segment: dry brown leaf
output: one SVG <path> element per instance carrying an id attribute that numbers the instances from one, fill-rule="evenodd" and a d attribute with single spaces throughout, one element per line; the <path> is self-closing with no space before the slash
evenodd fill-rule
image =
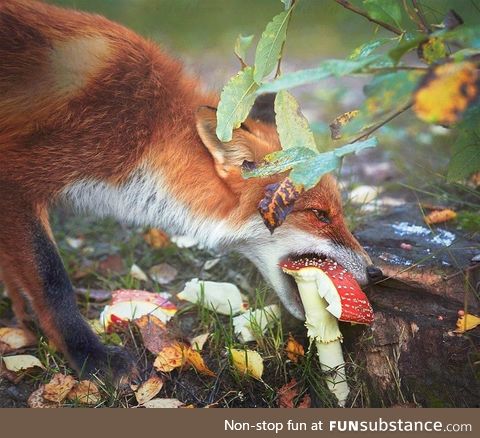
<path id="1" fill-rule="evenodd" d="M 67 397 L 68 400 L 88 405 L 96 405 L 101 402 L 102 397 L 98 388 L 94 383 L 88 380 L 82 380 L 75 385 L 68 394 Z"/>
<path id="2" fill-rule="evenodd" d="M 456 325 L 457 328 L 454 331 L 454 333 L 463 333 L 465 332 L 473 329 L 480 325 L 480 317 L 476 316 L 477 315 L 470 314 L 466 313 L 468 314 L 461 315 L 458 319 Z"/>
<path id="3" fill-rule="evenodd" d="M 73 377 L 68 375 L 64 375 L 60 373 L 56 373 L 52 378 L 49 383 L 44 386 L 43 397 L 46 400 L 57 403 L 60 403 L 67 398 L 67 396 L 71 390 L 77 383 L 77 382 Z"/>
<path id="4" fill-rule="evenodd" d="M 259 380 L 261 380 L 263 372 L 263 360 L 259 353 L 256 351 L 245 349 L 246 350 L 230 349 L 230 353 L 233 365 L 237 371 L 241 374 L 245 375 L 246 374 Z"/>
<path id="5" fill-rule="evenodd" d="M 33 392 L 29 397 L 27 403 L 30 408 L 58 408 L 59 404 L 44 399 L 43 394 L 45 385 L 41 385 L 38 389 Z"/>
<path id="6" fill-rule="evenodd" d="M 454 219 L 457 217 L 457 213 L 454 211 L 450 209 L 446 209 L 438 211 L 433 211 L 427 215 L 426 215 L 424 219 L 426 223 L 426 224 L 430 225 L 435 224 L 446 222 Z"/>
<path id="7" fill-rule="evenodd" d="M 300 356 L 304 357 L 305 351 L 304 353 L 304 348 L 301 344 L 297 342 L 291 334 L 289 334 L 285 349 L 287 356 L 292 362 L 297 363 Z"/>
<path id="8" fill-rule="evenodd" d="M 153 399 L 149 401 L 142 405 L 143 407 L 148 408 L 179 408 L 184 406 L 184 403 L 180 402 L 178 399 L 158 398 L 157 399 Z"/>
<path id="9" fill-rule="evenodd" d="M 296 380 L 293 378 L 291 381 L 281 387 L 278 391 L 278 404 L 280 408 L 296 408 L 294 407 L 303 408 L 307 408 L 311 407 L 311 399 L 309 394 L 305 394 L 301 401 L 295 407 L 295 400 L 299 394 Z"/>
<path id="10" fill-rule="evenodd" d="M 167 263 L 161 263 L 153 266 L 149 269 L 148 273 L 151 279 L 157 283 L 162 284 L 167 284 L 173 281 L 176 277 L 178 273 L 177 269 Z"/>
<path id="11" fill-rule="evenodd" d="M 192 349 L 193 348 L 189 348 L 185 351 L 187 351 L 187 363 L 191 364 L 199 373 L 209 376 L 214 377 L 217 375 L 207 367 L 202 357 L 199 352 Z"/>
<path id="12" fill-rule="evenodd" d="M 120 274 L 125 271 L 125 266 L 123 258 L 119 255 L 115 254 L 114 255 L 110 255 L 100 262 L 98 266 L 98 271 L 103 275 Z"/>
<path id="13" fill-rule="evenodd" d="M 36 339 L 34 335 L 30 332 L 26 330 L 19 328 L 14 328 L 6 327 L 4 328 L 0 328 L 0 354 L 4 354 L 26 347 L 31 346 L 36 344 Z"/>
<path id="14" fill-rule="evenodd" d="M 152 354 L 158 355 L 162 349 L 171 344 L 172 340 L 169 333 L 166 328 L 165 324 L 153 315 L 145 315 L 140 318 L 135 320 L 136 327 L 138 327 L 142 337 L 144 345 Z"/>
<path id="15" fill-rule="evenodd" d="M 152 247 L 156 249 L 164 248 L 170 246 L 170 240 L 168 235 L 163 231 L 159 229 L 155 228 L 151 228 L 143 235 L 145 242 Z"/>
<path id="16" fill-rule="evenodd" d="M 135 391 L 135 395 L 136 399 L 139 404 L 143 404 L 151 400 L 159 393 L 163 386 L 163 380 L 159 376 L 153 375 L 148 380 L 141 384 L 139 388 Z"/>
<path id="17" fill-rule="evenodd" d="M 186 360 L 186 357 L 184 351 L 184 346 L 178 342 L 174 342 L 173 344 L 163 348 L 158 354 L 155 360 L 153 365 L 156 370 L 162 372 L 169 372 L 184 365 Z"/>

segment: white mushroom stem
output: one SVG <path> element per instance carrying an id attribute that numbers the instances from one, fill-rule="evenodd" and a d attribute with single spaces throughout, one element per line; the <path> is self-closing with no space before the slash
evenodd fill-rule
<path id="1" fill-rule="evenodd" d="M 288 271 L 288 273 L 294 277 L 297 284 L 301 299 L 304 306 L 306 319 L 305 324 L 307 328 L 309 338 L 315 340 L 317 351 L 319 358 L 321 369 L 329 375 L 326 380 L 330 391 L 336 396 L 339 406 L 344 407 L 349 394 L 349 388 L 346 380 L 345 369 L 345 364 L 341 347 L 342 335 L 339 329 L 338 320 L 327 310 L 328 304 L 326 300 L 320 296 L 318 289 L 322 282 L 323 275 L 318 269 L 312 268 L 305 268 L 297 271 Z"/>

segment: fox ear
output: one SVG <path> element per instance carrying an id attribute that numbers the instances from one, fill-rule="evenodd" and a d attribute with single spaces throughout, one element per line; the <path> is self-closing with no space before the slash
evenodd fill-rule
<path id="1" fill-rule="evenodd" d="M 206 106 L 202 106 L 197 110 L 196 117 L 196 125 L 198 133 L 202 141 L 212 156 L 215 162 L 217 172 L 221 178 L 225 178 L 229 176 L 233 170 L 237 172 L 244 161 L 254 161 L 254 153 L 250 147 L 254 144 L 256 137 L 243 127 L 234 130 L 232 140 L 225 143 L 220 141 L 216 135 L 216 108 Z"/>

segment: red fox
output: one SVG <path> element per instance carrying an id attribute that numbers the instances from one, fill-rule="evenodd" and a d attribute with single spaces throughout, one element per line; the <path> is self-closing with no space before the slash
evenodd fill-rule
<path id="1" fill-rule="evenodd" d="M 337 260 L 363 284 L 378 272 L 363 249 L 347 228 L 342 213 L 341 199 L 333 176 L 325 176 L 316 187 L 303 194 L 283 225 L 272 236 L 256 210 L 267 185 L 280 181 L 280 176 L 261 179 L 242 179 L 241 166 L 244 161 L 259 161 L 267 154 L 281 148 L 271 115 L 264 117 L 258 105 L 228 143 L 221 143 L 215 136 L 217 95 L 203 92 L 198 82 L 185 74 L 180 63 L 168 56 L 155 45 L 127 29 L 100 16 L 64 9 L 32 0 L 0 0 L 0 209 L 0 266 L 4 283 L 19 321 L 27 322 L 31 308 L 46 336 L 63 352 L 77 371 L 91 373 L 111 367 L 116 377 L 129 374 L 133 363 L 123 350 L 103 345 L 82 318 L 77 308 L 71 284 L 64 268 L 49 225 L 48 209 L 56 200 L 67 200 L 79 209 L 137 224 L 159 227 L 169 232 L 193 235 L 206 246 L 239 251 L 254 262 L 290 312 L 300 319 L 305 317 L 296 288 L 278 266 L 280 259 L 293 254 L 315 253 Z"/>

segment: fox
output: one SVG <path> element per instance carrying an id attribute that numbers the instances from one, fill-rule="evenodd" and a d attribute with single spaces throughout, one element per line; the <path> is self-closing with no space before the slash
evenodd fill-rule
<path id="1" fill-rule="evenodd" d="M 193 236 L 205 247 L 223 251 L 237 251 L 253 262 L 289 312 L 298 319 L 304 319 L 304 311 L 295 285 L 279 267 L 280 260 L 294 255 L 315 254 L 336 260 L 352 273 L 361 285 L 380 275 L 365 250 L 348 229 L 343 215 L 341 195 L 333 175 L 325 175 L 315 187 L 303 193 L 281 227 L 271 234 L 256 209 L 268 185 L 280 182 L 282 175 L 245 180 L 240 168 L 245 161 L 258 162 L 266 155 L 281 148 L 274 120 L 271 96 L 260 96 L 249 116 L 233 133 L 231 142 L 221 142 L 216 135 L 216 111 L 220 95 L 205 89 L 197 78 L 185 72 L 181 62 L 161 49 L 157 44 L 102 16 L 63 8 L 35 0 L 0 0 L 0 274 L 17 320 L 27 326 L 34 321 L 78 373 L 91 374 L 108 370 L 116 378 L 127 376 L 135 369 L 134 361 L 124 349 L 103 344 L 84 320 L 77 306 L 72 285 L 62 262 L 49 221 L 49 211 L 57 202 L 68 202 L 76 211 L 111 217 L 139 226 L 158 227 L 168 232 Z"/>

